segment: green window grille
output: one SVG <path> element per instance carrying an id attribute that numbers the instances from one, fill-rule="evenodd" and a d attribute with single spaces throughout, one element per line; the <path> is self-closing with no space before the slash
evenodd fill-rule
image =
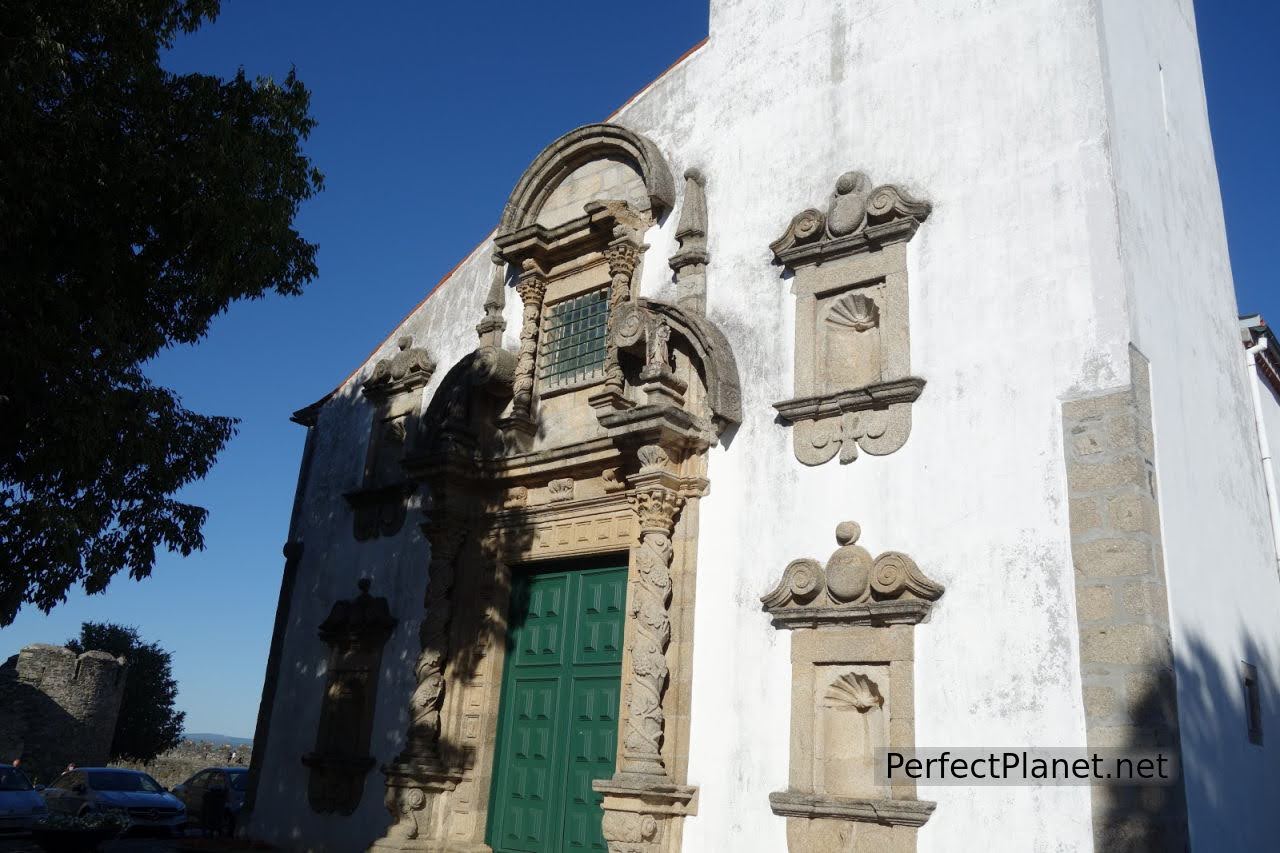
<path id="1" fill-rule="evenodd" d="M 603 366 L 606 351 L 605 338 L 608 302 L 606 289 L 600 289 L 561 301 L 549 306 L 540 345 L 540 380 L 552 386 L 560 386 L 590 377 Z"/>

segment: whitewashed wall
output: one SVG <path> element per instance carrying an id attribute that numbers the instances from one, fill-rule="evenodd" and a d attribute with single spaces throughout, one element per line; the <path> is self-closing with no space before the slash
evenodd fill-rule
<path id="1" fill-rule="evenodd" d="M 1247 661 L 1257 666 L 1264 694 L 1264 734 L 1280 733 L 1280 619 L 1280 596 L 1252 406 L 1245 369 L 1217 175 L 1209 128 L 1192 3 L 1188 0 L 1148 3 L 1135 0 L 1103 0 L 1100 24 L 1107 76 L 1111 150 L 1120 234 L 1120 269 L 1129 305 L 1134 344 L 1151 360 L 1157 470 L 1177 672 L 1179 710 L 1186 776 L 1192 849 L 1262 850 L 1274 847 L 1280 820 L 1274 805 L 1280 797 L 1280 741 L 1269 736 L 1261 747 L 1248 742 L 1239 663 Z"/>
<path id="2" fill-rule="evenodd" d="M 1153 363 L 1171 579 L 1181 649 L 1192 631 L 1213 636 L 1215 660 L 1236 655 L 1234 640 L 1215 634 L 1222 618 L 1237 626 L 1276 603 L 1206 577 L 1254 570 L 1261 513 L 1245 462 L 1241 370 L 1227 377 L 1226 350 L 1210 333 L 1234 334 L 1233 307 L 1194 39 L 1186 2 L 1157 14 L 1130 0 L 712 0 L 711 41 L 626 106 L 614 120 L 653 138 L 678 176 L 690 165 L 705 171 L 710 219 L 709 315 L 729 335 L 743 376 L 744 424 L 710 459 L 711 495 L 703 503 L 698 577 L 690 781 L 700 787 L 699 814 L 684 826 L 688 852 L 785 850 L 784 822 L 770 813 L 767 793 L 786 787 L 789 726 L 789 636 L 772 630 L 757 601 L 794 557 L 830 555 L 838 521 L 857 519 L 870 550 L 905 550 L 948 589 L 930 623 L 917 629 L 917 738 L 926 746 L 1083 745 L 1084 729 L 1061 429 L 1061 399 L 1124 385 L 1131 333 Z M 383 763 L 400 748 L 416 643 L 413 609 L 422 599 L 426 547 L 410 524 L 400 539 L 356 544 L 341 493 L 357 485 L 371 416 L 354 385 L 403 333 L 432 348 L 444 370 L 471 348 L 491 267 L 483 246 L 415 312 L 321 414 L 315 473 L 304 504 L 306 550 L 300 569 L 259 799 L 257 835 L 302 849 L 354 851 L 386 825 L 380 774 L 372 773 L 354 819 L 321 818 L 309 812 L 299 755 L 312 748 L 326 651 L 313 632 L 334 599 L 351 594 L 357 575 L 369 574 L 403 620 L 386 653 L 401 664 L 382 686 L 374 749 Z M 797 461 L 770 404 L 791 396 L 793 299 L 767 248 L 801 208 L 824 205 L 839 173 L 856 168 L 933 201 L 935 211 L 909 247 L 913 370 L 928 380 L 907 445 L 892 456 L 805 469 Z M 1087 788 L 920 788 L 940 805 L 920 836 L 921 851 L 963 850 L 1082 851 L 1093 849 Z M 1121 61 L 1161 27 L 1171 30 L 1167 72 L 1181 87 L 1172 106 L 1187 132 L 1166 155 L 1170 174 L 1150 175 L 1140 160 L 1156 129 L 1147 113 L 1120 122 L 1120 100 L 1148 98 L 1140 72 Z M 673 295 L 668 267 L 678 211 L 649 235 L 641 289 L 646 296 Z M 1152 207 L 1150 228 L 1120 214 L 1127 205 Z M 1212 597 L 1203 620 L 1177 603 Z M 519 328 L 516 298 L 508 299 L 508 334 Z M 1241 752 L 1231 764 L 1245 771 L 1259 754 Z M 1189 229 L 1190 208 L 1210 221 Z M 1104 85 L 1104 68 L 1126 79 Z"/>

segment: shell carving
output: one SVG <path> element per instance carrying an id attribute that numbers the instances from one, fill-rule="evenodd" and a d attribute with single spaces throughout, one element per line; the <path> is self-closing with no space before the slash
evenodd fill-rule
<path id="1" fill-rule="evenodd" d="M 836 301 L 828 310 L 827 321 L 833 325 L 852 329 L 857 332 L 865 332 L 877 327 L 880 321 L 880 311 L 874 300 L 863 294 L 849 294 Z"/>
<path id="2" fill-rule="evenodd" d="M 884 699 L 877 686 L 870 678 L 858 673 L 848 673 L 838 678 L 832 683 L 824 697 L 826 707 L 841 710 L 853 710 L 859 713 L 865 713 L 883 707 Z"/>

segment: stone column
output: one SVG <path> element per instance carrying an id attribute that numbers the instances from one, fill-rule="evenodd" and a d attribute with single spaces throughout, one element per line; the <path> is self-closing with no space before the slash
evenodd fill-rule
<path id="1" fill-rule="evenodd" d="M 535 378 L 537 349 L 543 302 L 546 290 L 545 271 L 533 260 L 525 260 L 516 288 L 524 306 L 519 350 L 513 387 L 513 404 L 510 424 L 528 429 L 532 426 L 531 410 Z"/>
<path id="2" fill-rule="evenodd" d="M 666 724 L 662 703 L 668 686 L 669 670 L 666 654 L 672 633 L 670 606 L 672 594 L 672 532 L 685 500 L 668 454 L 656 444 L 639 448 L 640 472 L 630 480 L 634 490 L 632 501 L 640 523 L 640 537 L 635 556 L 636 582 L 629 593 L 630 645 L 630 669 L 625 675 L 626 702 L 622 724 L 622 753 L 618 770 L 611 779 L 594 781 L 592 788 L 603 795 L 603 831 L 610 853 L 659 853 L 678 843 L 678 821 L 688 812 L 696 789 L 675 783 L 661 755 Z"/>
<path id="3" fill-rule="evenodd" d="M 605 251 L 611 279 L 607 320 L 605 370 L 605 392 L 618 396 L 623 394 L 625 382 L 614 334 L 618 309 L 631 301 L 633 276 L 640 258 L 647 247 L 637 240 L 633 231 L 620 227 Z"/>
<path id="4" fill-rule="evenodd" d="M 662 702 L 670 673 L 665 654 L 671 638 L 670 605 L 672 592 L 671 563 L 673 553 L 671 535 L 684 499 L 676 490 L 662 480 L 668 460 L 667 454 L 657 445 L 649 445 L 641 449 L 642 470 L 633 500 L 640 523 L 640 540 L 636 555 L 637 582 L 629 610 L 634 626 L 628 708 L 624 725 L 623 752 L 619 775 L 667 778 L 661 752 L 665 723 Z"/>
<path id="5" fill-rule="evenodd" d="M 428 837 L 436 830 L 444 811 L 439 795 L 455 788 L 460 775 L 440 755 L 441 708 L 445 687 L 445 670 L 449 653 L 449 633 L 452 611 L 451 593 L 455 579 L 457 558 L 465 537 L 465 527 L 453 519 L 444 517 L 422 525 L 431 545 L 430 573 L 424 604 L 425 613 L 419 630 L 421 650 L 415 669 L 417 684 L 410 702 L 411 719 L 404 750 L 387 769 L 387 807 L 395 821 L 384 838 L 375 843 L 372 849 L 416 849 L 417 845 L 404 843 Z"/>

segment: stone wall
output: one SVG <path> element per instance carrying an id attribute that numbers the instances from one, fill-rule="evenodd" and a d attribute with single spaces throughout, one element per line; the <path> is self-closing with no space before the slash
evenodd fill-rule
<path id="1" fill-rule="evenodd" d="M 127 674 L 126 662 L 99 650 L 77 654 L 64 647 L 33 643 L 0 666 L 0 758 L 9 761 L 22 755 L 29 774 L 39 781 L 47 781 L 71 762 L 85 767 L 107 763 Z"/>
<path id="2" fill-rule="evenodd" d="M 113 765 L 146 772 L 163 786 L 169 788 L 184 782 L 197 772 L 207 767 L 238 766 L 248 768 L 252 753 L 252 745 L 221 744 L 205 741 L 183 740 L 174 748 L 165 752 L 148 762 L 123 762 Z"/>

